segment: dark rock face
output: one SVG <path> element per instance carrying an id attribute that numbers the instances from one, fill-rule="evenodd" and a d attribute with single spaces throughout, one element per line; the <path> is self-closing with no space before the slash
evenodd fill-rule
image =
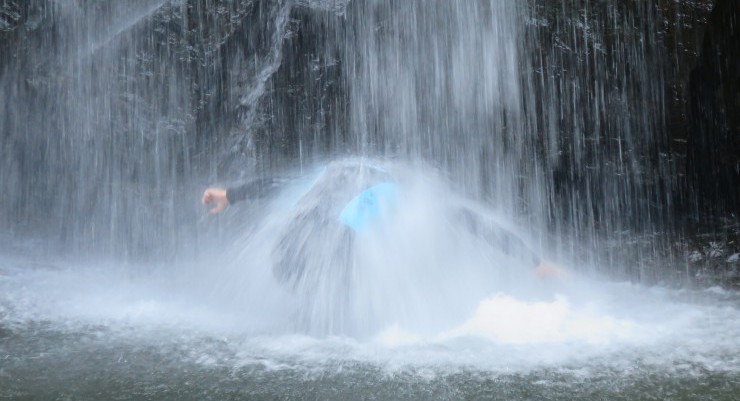
<path id="1" fill-rule="evenodd" d="M 197 210 L 190 200 L 206 184 L 250 175 L 265 175 L 329 154 L 345 154 L 357 149 L 350 127 L 352 78 L 345 76 L 357 59 L 346 60 L 367 12 L 379 7 L 358 1 L 140 0 L 123 2 L 27 0 L 0 0 L 0 166 L 1 170 L 0 224 L 14 235 L 34 235 L 60 239 L 62 245 L 120 255 L 165 257 L 176 253 L 198 233 L 194 223 L 189 224 Z M 634 237 L 684 230 L 683 219 L 706 224 L 697 231 L 711 231 L 708 216 L 732 216 L 740 202 L 740 53 L 738 2 L 733 0 L 623 0 L 612 2 L 531 0 L 523 7 L 528 17 L 522 53 L 531 63 L 521 66 L 524 122 L 517 127 L 537 133 L 537 141 L 524 149 L 525 159 L 537 160 L 524 172 L 547 171 L 544 184 L 553 232 L 587 239 L 603 235 L 616 240 L 615 253 Z M 502 145 L 518 141 L 513 120 L 500 123 L 508 129 Z M 393 16 L 378 15 L 378 29 L 388 29 Z M 393 2 L 386 12 L 424 6 Z M 381 150 L 386 129 L 376 129 L 374 140 Z M 484 148 L 478 158 L 485 162 L 492 159 Z"/>
<path id="2" fill-rule="evenodd" d="M 21 9 L 17 3 L 15 2 L 4 1 L 0 6 L 0 31 L 12 31 L 16 29 L 22 17 L 21 13 Z"/>
<path id="3" fill-rule="evenodd" d="M 345 20 L 333 9 L 313 9 L 303 6 L 296 6 L 291 10 L 281 51 L 280 62 L 265 84 L 268 95 L 260 99 L 258 112 L 260 116 L 270 116 L 254 125 L 255 120 L 246 119 L 256 131 L 251 136 L 260 171 L 268 173 L 305 162 L 309 162 L 311 158 L 343 149 L 346 138 L 346 90 L 342 77 L 342 58 L 337 37 L 344 29 Z M 244 107 L 243 113 L 250 113 L 249 107 Z"/>
<path id="4" fill-rule="evenodd" d="M 737 2 L 707 0 L 646 2 L 628 0 L 613 2 L 531 2 L 533 19 L 529 31 L 538 46 L 533 53 L 535 76 L 543 75 L 543 81 L 533 83 L 538 97 L 558 99 L 559 115 L 548 111 L 545 103 L 537 107 L 539 130 L 557 127 L 561 141 L 554 146 L 541 142 L 543 155 L 561 152 L 552 165 L 553 205 L 561 211 L 555 220 L 588 222 L 575 231 L 594 226 L 597 234 L 587 233 L 586 237 L 599 236 L 598 232 L 612 231 L 599 247 L 606 260 L 633 254 L 627 276 L 649 281 L 667 276 L 653 265 L 678 264 L 690 266 L 682 277 L 726 278 L 718 272 L 730 272 L 732 263 L 724 261 L 739 250 L 730 228 L 737 225 L 740 164 L 740 135 L 737 125 L 740 63 Z M 704 254 L 709 242 L 722 247 L 723 253 L 688 262 L 688 255 Z M 581 142 L 573 133 L 583 132 Z"/>
<path id="5" fill-rule="evenodd" d="M 544 138 L 540 143 L 542 158 L 549 161 L 546 170 L 551 172 L 552 207 L 556 210 L 554 224 L 572 223 L 570 229 L 576 236 L 587 238 L 620 231 L 643 232 L 665 226 L 670 220 L 671 211 L 669 199 L 675 187 L 677 162 L 668 150 L 669 134 L 665 129 L 663 104 L 664 76 L 668 57 L 662 25 L 661 11 L 654 2 L 630 1 L 594 2 L 581 1 L 564 3 L 541 1 L 531 2 L 533 19 L 529 27 L 533 71 L 529 83 L 534 93 L 532 116 Z"/>
<path id="6" fill-rule="evenodd" d="M 342 3 L 333 1 L 333 7 L 314 7 L 299 1 L 199 0 L 172 2 L 161 0 L 140 0 L 120 2 L 30 0 L 20 1 L 0 0 L 0 127 L 1 183 L 4 190 L 0 197 L 0 225 L 13 237 L 47 238 L 57 249 L 118 255 L 127 258 L 161 258 L 176 254 L 197 235 L 192 218 L 197 191 L 209 183 L 236 179 L 241 175 L 266 174 L 317 150 L 327 149 L 336 142 L 328 127 L 341 123 L 342 104 L 338 75 L 339 57 L 334 54 L 327 37 L 341 22 Z"/>
<path id="7" fill-rule="evenodd" d="M 690 282 L 705 286 L 721 285 L 740 290 L 740 231 L 737 226 L 730 229 L 723 227 L 717 232 L 693 236 L 680 244 L 679 252 L 684 255 Z"/>
<path id="8" fill-rule="evenodd" d="M 224 3 L 215 8 L 206 7 L 206 2 L 191 2 L 178 7 L 162 1 L 110 2 L 71 2 L 31 1 L 5 3 L 20 10 L 12 30 L 2 33 L 3 58 L 0 62 L 1 111 L 3 187 L 7 189 L 0 197 L 0 222 L 15 236 L 56 238 L 61 248 L 128 254 L 170 253 L 182 239 L 161 232 L 183 232 L 173 229 L 187 208 L 179 207 L 174 191 L 182 190 L 193 179 L 193 164 L 199 160 L 190 153 L 204 146 L 197 129 L 225 114 L 207 112 L 215 108 L 210 81 L 218 66 L 221 45 L 253 14 L 251 1 Z M 209 19 L 217 29 L 193 22 Z"/>
<path id="9" fill-rule="evenodd" d="M 691 129 L 689 140 L 689 156 L 687 168 L 690 179 L 690 190 L 697 198 L 696 207 L 711 214 L 733 214 L 736 218 L 740 204 L 740 3 L 732 0 L 718 0 L 713 10 L 705 31 L 700 55 L 690 77 L 689 90 L 690 98 L 689 125 Z"/>

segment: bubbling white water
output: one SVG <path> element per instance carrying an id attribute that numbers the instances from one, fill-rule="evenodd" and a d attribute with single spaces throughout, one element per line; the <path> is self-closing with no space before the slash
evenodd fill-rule
<path id="1" fill-rule="evenodd" d="M 526 230 L 516 230 L 502 215 L 452 193 L 444 178 L 424 167 L 374 161 L 352 160 L 325 165 L 315 174 L 288 185 L 267 203 L 233 206 L 229 223 L 248 227 L 244 234 L 222 244 L 222 252 L 205 253 L 200 260 L 144 270 L 137 267 L 105 264 L 35 265 L 27 260 L 3 260 L 0 273 L 0 327 L 23 331 L 42 321 L 63 332 L 103 327 L 108 331 L 103 341 L 134 335 L 141 341 L 193 341 L 195 360 L 243 365 L 255 360 L 278 364 L 322 364 L 335 359 L 376 363 L 390 368 L 417 364 L 449 368 L 471 366 L 481 369 L 526 369 L 592 361 L 628 368 L 636 359 L 665 367 L 687 364 L 723 371 L 738 368 L 740 312 L 737 294 L 725 291 L 685 292 L 606 283 L 584 278 L 572 270 L 562 277 L 541 280 L 533 273 L 534 261 L 471 229 L 470 221 L 459 218 L 459 209 L 474 214 L 476 220 L 526 240 Z M 398 188 L 398 199 L 389 215 L 368 231 L 347 233 L 337 216 L 347 200 L 377 180 L 391 180 Z M 205 355 L 195 351 L 204 337 L 226 340 L 226 355 Z M 263 217 L 239 223 L 240 212 L 259 207 Z M 285 281 L 274 269 L 297 268 L 299 273 Z M 299 265 L 279 266 L 287 261 Z"/>
<path id="2" fill-rule="evenodd" d="M 281 281 L 283 286 L 272 290 L 285 293 L 297 303 L 298 330 L 320 335 L 337 334 L 365 337 L 388 325 L 401 324 L 426 333 L 449 327 L 465 318 L 482 298 L 494 291 L 518 291 L 537 285 L 533 271 L 537 264 L 531 245 L 526 245 L 526 235 L 515 230 L 495 212 L 455 195 L 444 181 L 426 168 L 374 161 L 346 160 L 329 164 L 308 181 L 309 186 L 301 182 L 287 189 L 265 208 L 269 211 L 248 234 L 236 240 L 230 257 L 236 269 L 229 275 L 250 276 L 244 281 L 261 280 L 266 287 L 268 281 Z M 379 219 L 367 229 L 357 232 L 342 224 L 339 217 L 346 204 L 359 193 L 378 182 L 392 182 L 397 189 L 397 197 Z M 241 292 L 236 286 L 230 291 L 236 295 Z"/>
<path id="3" fill-rule="evenodd" d="M 270 369 L 330 369 L 337 361 L 367 363 L 392 371 L 412 369 L 418 373 L 430 367 L 433 372 L 466 369 L 517 372 L 538 369 L 575 369 L 584 374 L 610 369 L 628 372 L 638 363 L 662 370 L 692 374 L 704 372 L 737 372 L 740 344 L 736 334 L 740 328 L 740 300 L 735 293 L 686 292 L 598 282 L 572 278 L 564 285 L 549 284 L 553 297 L 534 298 L 498 292 L 486 295 L 455 319 L 449 319 L 451 308 L 438 309 L 442 302 L 430 298 L 422 318 L 386 320 L 367 338 L 311 335 L 297 330 L 293 320 L 301 310 L 277 284 L 267 285 L 254 274 L 249 281 L 198 272 L 176 278 L 172 274 L 131 276 L 125 266 L 66 266 L 31 269 L 22 261 L 5 261 L 0 272 L 0 328 L 26 336 L 38 336 L 40 330 L 51 330 L 57 336 L 93 336 L 84 346 L 93 347 L 109 344 L 170 344 L 188 351 L 177 357 L 208 366 L 225 364 L 237 367 L 254 364 Z M 233 299 L 227 282 L 241 288 L 242 296 Z M 425 319 L 441 319 L 432 328 L 418 323 Z M 26 350 L 4 349 L 11 355 L 23 355 Z"/>

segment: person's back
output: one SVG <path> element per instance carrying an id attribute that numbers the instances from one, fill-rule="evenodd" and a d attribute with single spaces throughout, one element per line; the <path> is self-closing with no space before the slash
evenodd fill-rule
<path id="1" fill-rule="evenodd" d="M 390 172 L 372 165 L 340 162 L 328 165 L 319 177 L 288 213 L 280 238 L 272 252 L 274 261 L 273 274 L 277 281 L 293 289 L 297 288 L 312 270 L 330 270 L 340 277 L 349 273 L 358 232 L 367 224 L 366 220 L 373 218 L 391 220 L 383 224 L 393 224 L 393 216 L 384 216 L 378 211 L 370 213 L 362 209 L 363 194 L 373 197 L 393 195 L 395 203 L 395 187 L 399 185 Z M 561 274 L 560 270 L 543 261 L 519 236 L 499 226 L 472 209 L 459 205 L 449 212 L 451 221 L 475 237 L 480 238 L 507 255 L 519 258 L 533 267 L 538 276 L 551 276 Z M 213 205 L 209 213 L 220 213 L 230 205 L 248 199 L 262 199 L 276 194 L 288 181 L 278 178 L 261 178 L 230 189 L 210 188 L 205 191 L 202 200 L 205 205 Z M 378 188 L 389 186 L 393 190 L 371 191 L 374 186 Z"/>

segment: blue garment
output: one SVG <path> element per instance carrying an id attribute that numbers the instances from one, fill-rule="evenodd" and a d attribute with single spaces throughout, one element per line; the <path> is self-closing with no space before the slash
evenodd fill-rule
<path id="1" fill-rule="evenodd" d="M 350 266 L 355 242 L 362 240 L 363 233 L 375 227 L 391 226 L 403 211 L 400 202 L 398 185 L 387 172 L 369 167 L 349 167 L 341 165 L 327 169 L 302 198 L 297 208 L 291 211 L 292 217 L 284 228 L 279 242 L 274 249 L 273 273 L 278 281 L 292 287 L 302 280 L 305 274 L 321 262 L 316 260 L 315 249 L 322 249 L 327 252 L 324 259 L 338 261 L 345 259 L 346 263 L 335 263 L 329 267 L 338 269 L 336 274 L 349 274 L 343 267 Z M 505 254 L 532 260 L 532 266 L 537 266 L 540 260 L 538 255 L 516 234 L 498 225 L 478 212 L 465 206 L 460 206 L 446 211 L 451 228 L 462 229 L 499 249 Z M 288 180 L 268 179 L 249 182 L 226 191 L 231 204 L 246 199 L 255 199 L 271 196 Z M 351 191 L 357 187 L 366 188 L 359 193 Z M 327 248 L 324 243 L 327 239 L 334 245 Z"/>
<path id="2" fill-rule="evenodd" d="M 341 223 L 357 232 L 363 231 L 367 229 L 375 222 L 379 222 L 390 213 L 396 202 L 397 196 L 396 185 L 390 182 L 383 182 L 366 189 L 349 202 L 344 208 L 340 214 L 339 219 Z"/>

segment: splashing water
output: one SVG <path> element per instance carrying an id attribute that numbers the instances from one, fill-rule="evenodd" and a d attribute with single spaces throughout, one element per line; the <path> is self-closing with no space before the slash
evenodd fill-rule
<path id="1" fill-rule="evenodd" d="M 649 231 L 670 211 L 661 200 L 671 192 L 670 181 L 643 156 L 660 130 L 660 70 L 651 66 L 655 39 L 628 33 L 635 14 L 654 24 L 651 8 L 641 6 L 633 13 L 607 5 L 578 11 L 548 8 L 542 14 L 554 22 L 553 49 L 542 51 L 539 43 L 525 43 L 528 34 L 547 36 L 544 23 L 519 24 L 531 11 L 516 0 L 439 2 L 336 1 L 232 2 L 214 10 L 190 8 L 188 2 L 142 1 L 112 5 L 64 2 L 47 14 L 50 34 L 35 32 L 28 52 L 0 72 L 7 135 L 3 136 L 1 220 L 21 253 L 7 252 L 0 261 L 0 398 L 227 398 L 340 399 L 355 398 L 448 399 L 535 398 L 590 399 L 595 392 L 619 398 L 675 398 L 676 393 L 730 399 L 737 394 L 740 359 L 740 297 L 718 288 L 702 291 L 647 288 L 579 276 L 577 271 L 610 269 L 613 265 L 564 265 L 566 276 L 541 280 L 532 272 L 540 259 L 548 259 L 547 245 L 581 254 L 600 248 L 599 235 L 634 225 Z M 221 216 L 197 219 L 193 200 L 197 178 L 220 169 L 220 158 L 243 152 L 251 162 L 265 162 L 269 174 L 282 169 L 284 139 L 296 140 L 301 167 L 334 154 L 381 155 L 391 159 L 346 159 L 328 162 L 286 183 L 271 199 L 235 205 Z M 284 44 L 296 31 L 292 13 L 297 6 L 346 16 L 347 26 L 308 33 L 326 38 L 335 53 L 316 55 L 317 76 L 336 70 L 344 93 L 325 100 L 324 87 L 302 98 L 296 115 L 277 100 L 282 89 L 275 79 L 296 72 L 284 65 L 292 49 Z M 393 185 L 393 195 L 377 198 L 377 215 L 365 226 L 352 227 L 340 217 L 353 201 L 376 185 Z M 348 104 L 335 127 L 318 126 L 333 105 Z M 66 260 L 29 239 L 38 236 L 50 247 L 73 248 Z M 245 41 L 239 29 L 261 23 Z M 548 242 L 547 225 L 562 236 Z M 193 16 L 215 25 L 189 25 Z M 260 138 L 263 123 L 274 138 Z M 661 180 L 648 179 L 652 166 Z"/>
<path id="2" fill-rule="evenodd" d="M 526 373 L 566 367 L 567 374 L 598 375 L 613 369 L 627 373 L 635 364 L 679 375 L 708 371 L 737 375 L 740 319 L 738 294 L 723 291 L 685 292 L 598 282 L 572 274 L 552 280 L 540 280 L 532 273 L 533 263 L 526 252 L 484 239 L 458 212 L 474 213 L 475 221 L 516 236 L 501 215 L 451 192 L 444 179 L 419 167 L 365 160 L 347 160 L 328 164 L 315 175 L 290 182 L 267 203 L 242 206 L 263 210 L 263 218 L 242 236 L 234 237 L 230 252 L 171 269 L 136 274 L 131 266 L 32 265 L 14 260 L 3 260 L 0 278 L 0 326 L 8 339 L 1 348 L 6 355 L 21 355 L 18 347 L 44 348 L 43 344 L 27 343 L 31 330 L 51 338 L 62 349 L 113 347 L 125 353 L 154 344 L 166 345 L 159 357 L 176 364 L 193 364 L 202 368 L 261 369 L 281 371 L 334 369 L 337 363 L 350 369 L 382 369 L 391 372 L 432 372 L 450 374 L 461 369 Z M 388 215 L 366 231 L 355 232 L 342 224 L 338 216 L 346 203 L 377 180 L 391 180 L 399 187 L 397 202 Z"/>
<path id="3" fill-rule="evenodd" d="M 455 196 L 440 178 L 403 165 L 372 162 L 342 161 L 327 165 L 317 177 L 310 179 L 311 185 L 305 192 L 292 188 L 265 208 L 270 211 L 258 225 L 234 245 L 237 270 L 225 274 L 230 278 L 251 270 L 264 270 L 263 278 L 274 276 L 299 303 L 299 319 L 309 333 L 369 335 L 379 327 L 398 322 L 412 323 L 424 331 L 459 319 L 486 294 L 494 290 L 526 287 L 526 281 L 534 278 L 532 271 L 537 264 L 536 253 L 494 213 L 471 201 Z M 381 182 L 397 187 L 393 201 L 376 220 L 360 231 L 342 223 L 342 210 L 362 191 Z"/>

